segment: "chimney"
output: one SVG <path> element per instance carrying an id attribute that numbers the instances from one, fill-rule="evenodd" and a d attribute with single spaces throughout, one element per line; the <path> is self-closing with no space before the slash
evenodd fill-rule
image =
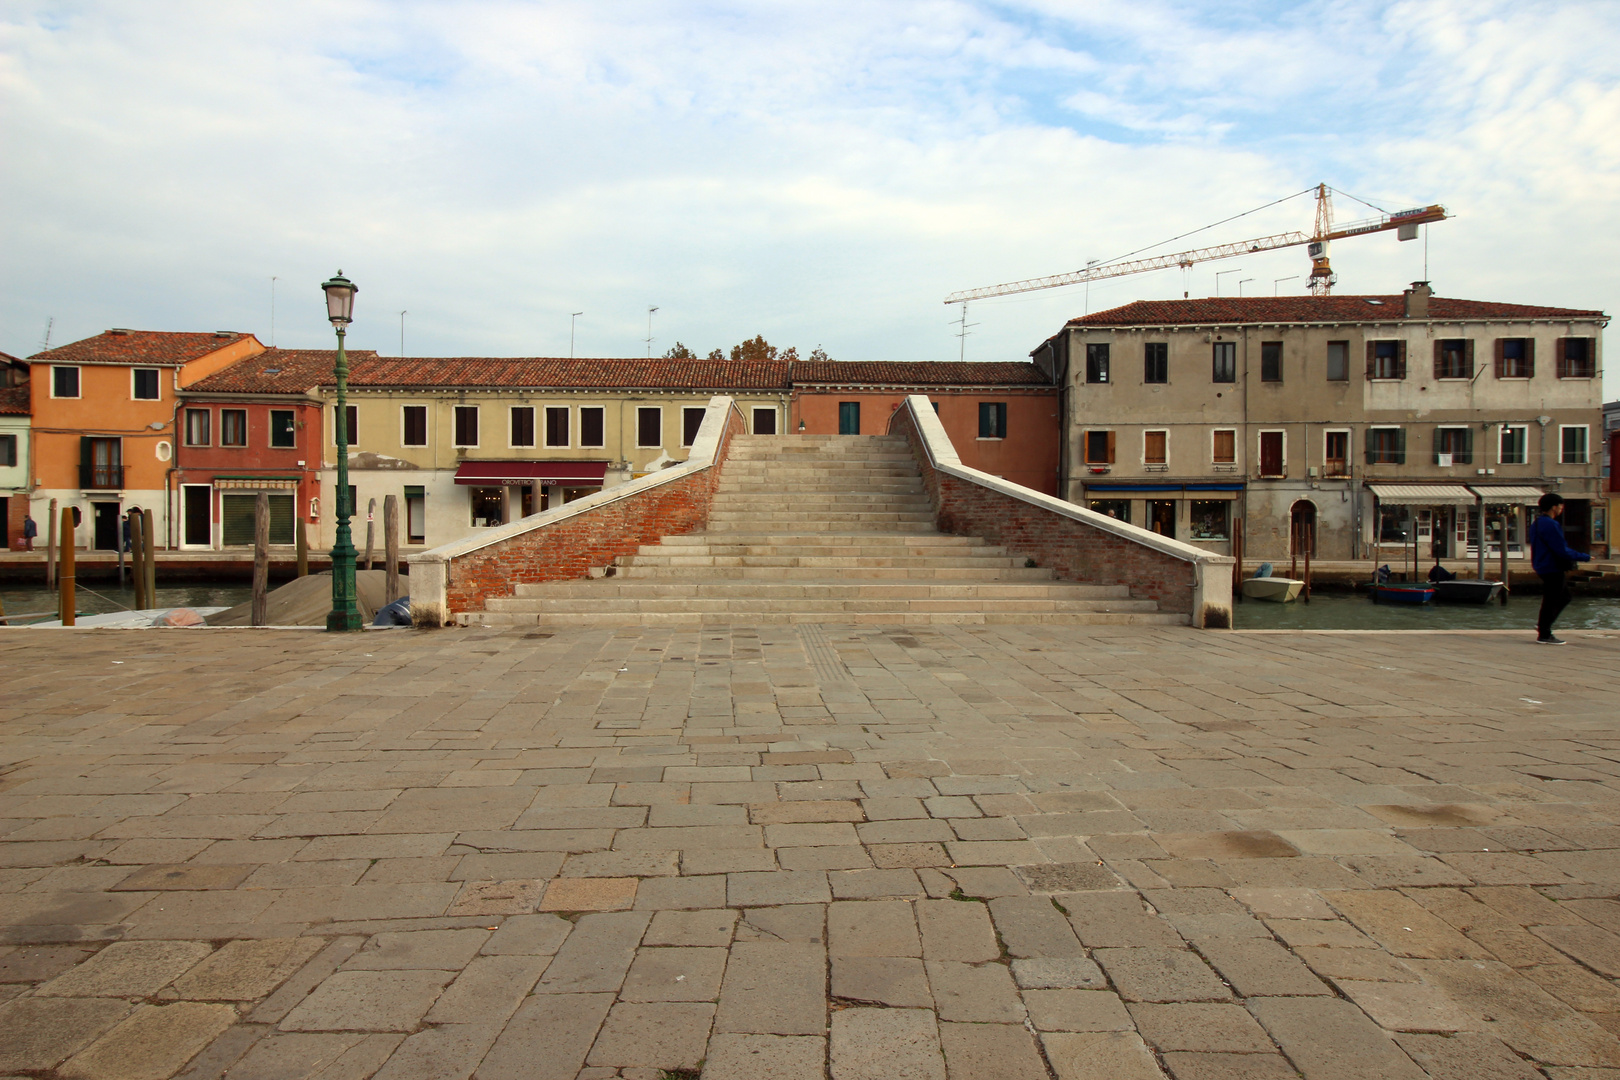
<path id="1" fill-rule="evenodd" d="M 1416 319 L 1427 319 L 1429 315 L 1429 300 L 1433 293 L 1429 283 L 1424 281 L 1412 282 L 1411 287 L 1404 292 L 1405 308 L 1405 317 Z"/>

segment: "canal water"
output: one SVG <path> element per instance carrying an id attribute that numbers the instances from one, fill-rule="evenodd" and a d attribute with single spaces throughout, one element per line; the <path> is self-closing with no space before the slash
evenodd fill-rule
<path id="1" fill-rule="evenodd" d="M 234 581 L 226 583 L 191 582 L 156 588 L 156 607 L 231 607 L 252 599 L 251 583 Z M 102 614 L 135 608 L 135 593 L 132 584 L 121 589 L 112 581 L 94 581 L 87 586 L 80 584 L 76 590 L 76 608 L 80 613 Z M 7 616 L 56 611 L 57 594 L 42 585 L 0 584 L 0 601 Z M 281 582 L 271 580 L 272 589 Z M 21 625 L 38 620 L 25 620 Z"/>
<path id="2" fill-rule="evenodd" d="M 1374 604 L 1366 594 L 1317 592 L 1309 604 L 1297 601 L 1284 604 L 1247 600 L 1235 604 L 1236 629 L 1377 629 L 1400 630 L 1475 629 L 1517 629 L 1533 635 L 1541 596 L 1528 593 L 1510 598 L 1508 604 Z M 1554 629 L 1620 629 L 1620 598 L 1576 597 L 1559 618 Z"/>

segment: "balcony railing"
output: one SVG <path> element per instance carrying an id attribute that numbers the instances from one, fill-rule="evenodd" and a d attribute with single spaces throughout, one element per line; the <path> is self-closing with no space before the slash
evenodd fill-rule
<path id="1" fill-rule="evenodd" d="M 80 465 L 80 488 L 86 490 L 100 489 L 115 490 L 122 489 L 124 485 L 124 466 Z"/>

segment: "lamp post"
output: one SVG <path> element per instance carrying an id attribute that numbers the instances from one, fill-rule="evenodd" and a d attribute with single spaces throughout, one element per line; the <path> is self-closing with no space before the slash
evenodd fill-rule
<path id="1" fill-rule="evenodd" d="M 337 520 L 335 542 L 331 555 L 332 577 L 332 608 L 327 617 L 326 629 L 330 632 L 358 631 L 363 628 L 356 597 L 356 552 L 352 544 L 348 487 L 347 451 L 348 445 L 346 394 L 348 369 L 344 347 L 346 328 L 352 319 L 353 298 L 358 289 L 339 271 L 336 276 L 322 285 L 327 297 L 328 315 L 337 335 L 335 370 L 337 393 L 334 431 L 337 451 L 337 490 L 333 498 Z"/>

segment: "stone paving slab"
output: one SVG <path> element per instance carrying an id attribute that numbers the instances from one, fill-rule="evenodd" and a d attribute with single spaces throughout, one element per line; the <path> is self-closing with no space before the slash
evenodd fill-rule
<path id="1" fill-rule="evenodd" d="M 746 627 L 724 628 L 236 635 L 0 632 L 9 690 L 0 708 L 0 1074 L 207 1080 L 446 1077 L 563 1080 L 890 1080 L 1453 1077 L 1571 1080 L 1620 1075 L 1620 633 L 1575 632 L 1566 650 L 1535 649 L 1522 634 L 1221 634 L 1162 627 Z"/>

